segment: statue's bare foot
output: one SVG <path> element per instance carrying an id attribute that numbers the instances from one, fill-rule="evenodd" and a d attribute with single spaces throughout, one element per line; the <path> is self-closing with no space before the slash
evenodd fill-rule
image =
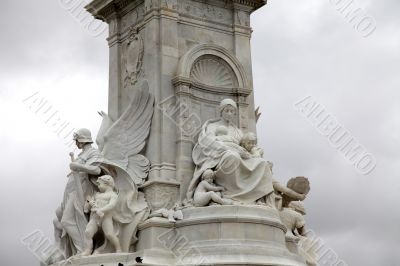
<path id="1" fill-rule="evenodd" d="M 92 252 L 90 251 L 92 250 L 86 250 L 84 251 L 79 255 L 84 256 L 90 256 Z"/>
<path id="2" fill-rule="evenodd" d="M 244 205 L 242 202 L 238 201 L 232 200 L 232 205 Z"/>
<path id="3" fill-rule="evenodd" d="M 101 254 L 101 253 L 97 248 L 93 253 L 93 255 L 96 255 Z"/>
<path id="4" fill-rule="evenodd" d="M 228 199 L 224 198 L 226 199 L 222 199 L 223 201 L 223 205 L 234 205 L 234 202 L 232 200 Z"/>
<path id="5" fill-rule="evenodd" d="M 256 205 L 265 205 L 263 206 L 267 205 L 261 200 L 257 200 L 256 203 Z"/>

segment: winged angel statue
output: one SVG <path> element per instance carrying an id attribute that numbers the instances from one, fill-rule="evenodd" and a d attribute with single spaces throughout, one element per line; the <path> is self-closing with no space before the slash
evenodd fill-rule
<path id="1" fill-rule="evenodd" d="M 89 198 L 98 193 L 99 176 L 110 175 L 115 181 L 114 189 L 117 195 L 116 202 L 110 211 L 112 216 L 112 227 L 120 243 L 120 251 L 129 252 L 136 239 L 137 225 L 148 217 L 149 209 L 142 192 L 139 192 L 137 187 L 144 182 L 147 177 L 150 164 L 148 159 L 140 153 L 146 145 L 146 140 L 149 134 L 154 107 L 154 97 L 149 91 L 147 80 L 142 80 L 136 84 L 132 91 L 131 102 L 120 117 L 114 122 L 105 112 L 99 112 L 103 119 L 96 141 L 99 149 L 94 149 L 90 131 L 86 129 L 80 129 L 74 135 L 74 139 L 78 148 L 82 150 L 76 159 L 71 152 L 70 172 L 64 194 L 63 202 L 56 212 L 57 217 L 54 221 L 56 241 L 66 258 L 82 253 L 87 243 L 87 227 L 89 219 L 94 214 L 85 214 L 84 207 L 88 204 Z M 107 237 L 98 233 L 94 238 L 94 253 L 105 253 L 112 252 L 113 247 L 107 241 Z M 101 229 L 101 221 L 97 222 Z"/>

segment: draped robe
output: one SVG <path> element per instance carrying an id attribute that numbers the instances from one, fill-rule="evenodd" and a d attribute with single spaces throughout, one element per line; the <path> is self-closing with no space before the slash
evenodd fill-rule
<path id="1" fill-rule="evenodd" d="M 193 150 L 192 157 L 196 167 L 193 178 L 189 186 L 187 194 L 188 201 L 193 199 L 193 195 L 204 171 L 208 169 L 215 171 L 215 183 L 225 188 L 224 197 L 245 204 L 251 204 L 273 192 L 272 175 L 269 165 L 263 158 L 258 158 L 252 157 L 244 148 L 239 145 L 242 136 L 242 132 L 234 124 L 225 125 L 221 119 L 213 119 L 206 122 L 203 126 L 198 141 Z M 233 137 L 234 142 L 227 143 L 219 141 L 216 132 L 217 127 L 223 125 L 227 127 L 229 136 Z"/>

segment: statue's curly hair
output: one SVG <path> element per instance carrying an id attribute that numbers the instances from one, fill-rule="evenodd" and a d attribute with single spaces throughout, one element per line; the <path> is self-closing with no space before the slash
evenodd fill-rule
<path id="1" fill-rule="evenodd" d="M 115 183 L 113 177 L 109 175 L 105 175 L 98 177 L 98 182 L 99 180 L 101 181 L 105 183 L 105 184 L 114 188 L 115 187 Z"/>

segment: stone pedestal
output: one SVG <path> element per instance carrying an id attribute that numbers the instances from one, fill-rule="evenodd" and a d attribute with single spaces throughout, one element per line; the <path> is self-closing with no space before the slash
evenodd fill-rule
<path id="1" fill-rule="evenodd" d="M 108 113 L 112 119 L 118 118 L 129 103 L 132 85 L 139 79 L 147 79 L 150 91 L 154 95 L 156 104 L 145 154 L 151 163 L 148 181 L 177 181 L 181 187 L 179 200 L 183 200 L 194 169 L 191 153 L 201 126 L 206 120 L 217 117 L 219 104 L 222 99 L 231 98 L 238 104 L 238 109 L 236 122 L 239 128 L 246 131 L 256 132 L 255 121 L 250 44 L 251 33 L 250 14 L 264 5 L 267 1 L 261 0 L 246 1 L 236 0 L 214 0 L 210 1 L 198 0 L 94 0 L 85 8 L 94 16 L 109 24 L 109 35 L 108 40 L 110 52 L 109 107 Z M 149 204 L 154 204 L 148 199 Z"/>
<path id="2" fill-rule="evenodd" d="M 259 265 L 305 266 L 305 263 L 301 257 L 290 252 L 286 247 L 285 238 L 286 227 L 281 223 L 277 211 L 268 207 L 240 206 L 210 206 L 198 208 L 188 208 L 183 210 L 184 219 L 175 223 L 168 223 L 165 219 L 153 218 L 141 224 L 137 249 L 142 251 L 135 253 L 143 258 L 143 262 L 153 265 Z"/>
<path id="3" fill-rule="evenodd" d="M 135 254 L 127 253 L 122 253 L 118 254 L 108 254 L 96 255 L 85 257 L 73 257 L 66 261 L 62 261 L 52 265 L 53 266 L 66 266 L 70 265 L 77 266 L 131 266 L 136 265 L 136 258 L 137 258 Z"/>
<path id="4" fill-rule="evenodd" d="M 144 183 L 140 188 L 144 193 L 147 201 L 151 210 L 154 211 L 158 210 L 162 208 L 171 209 L 173 208 L 175 204 L 179 202 L 179 183 L 174 181 L 154 180 Z"/>
<path id="5" fill-rule="evenodd" d="M 216 265 L 262 265 L 285 266 L 306 266 L 305 261 L 298 255 L 289 251 L 285 239 L 286 228 L 280 221 L 278 212 L 274 209 L 261 206 L 210 206 L 197 208 L 188 208 L 183 210 L 184 219 L 175 223 L 170 223 L 166 219 L 155 217 L 147 220 L 139 226 L 139 240 L 136 246 L 136 252 L 129 254 L 107 254 L 71 259 L 72 265 L 93 266 L 124 266 L 143 265 L 164 266 L 168 265 L 175 266 Z M 64 266 L 66 262 L 61 262 L 52 266 Z M 138 257 L 142 263 L 136 263 Z"/>
<path id="6" fill-rule="evenodd" d="M 192 158 L 192 153 L 201 125 L 206 121 L 220 116 L 219 104 L 224 98 L 232 99 L 237 105 L 236 117 L 232 120 L 242 132 L 256 132 L 250 46 L 251 33 L 250 14 L 267 3 L 265 0 L 129 0 L 93 0 L 86 8 L 91 14 L 109 24 L 110 69 L 109 92 L 109 116 L 115 121 L 127 107 L 135 84 L 141 79 L 147 79 L 150 92 L 154 95 L 155 105 L 149 137 L 143 153 L 151 163 L 147 182 L 140 189 L 144 191 L 148 203 L 152 211 L 162 208 L 170 209 L 177 203 L 183 202 L 195 168 Z M 164 218 L 153 217 L 139 225 L 138 240 L 132 254 L 114 254 L 73 259 L 76 265 L 95 266 L 120 266 L 135 265 L 136 258 L 144 259 L 141 265 L 251 265 L 304 266 L 305 262 L 296 254 L 289 251 L 285 241 L 285 229 L 276 210 L 254 205 L 242 206 L 215 206 L 182 209 L 183 219 L 173 223 Z"/>

